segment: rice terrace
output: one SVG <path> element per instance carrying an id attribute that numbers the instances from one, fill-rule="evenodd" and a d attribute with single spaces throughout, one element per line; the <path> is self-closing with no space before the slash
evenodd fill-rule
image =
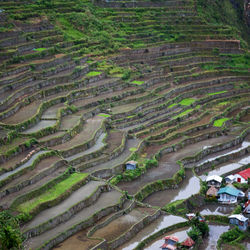
<path id="1" fill-rule="evenodd" d="M 97 250 L 114 249 L 123 250 L 142 249 L 250 249 L 250 4 L 248 0 L 37 0 L 0 0 L 0 250 L 17 249 Z"/>

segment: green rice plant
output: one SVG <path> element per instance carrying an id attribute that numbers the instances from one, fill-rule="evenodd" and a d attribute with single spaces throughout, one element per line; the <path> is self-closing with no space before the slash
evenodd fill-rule
<path id="1" fill-rule="evenodd" d="M 192 98 L 187 98 L 185 99 L 184 99 L 180 102 L 179 103 L 180 105 L 187 106 L 191 105 L 192 103 L 196 101 L 196 99 Z"/>
<path id="2" fill-rule="evenodd" d="M 229 101 L 223 101 L 225 102 L 221 102 L 216 105 L 220 106 L 224 106 L 229 104 Z"/>
<path id="3" fill-rule="evenodd" d="M 21 204 L 17 207 L 17 210 L 21 212 L 28 213 L 40 204 L 46 202 L 53 200 L 57 198 L 69 189 L 75 184 L 82 180 L 88 176 L 88 174 L 84 173 L 74 173 L 69 176 L 69 177 L 62 181 L 58 183 L 50 189 L 46 191 L 40 195 L 36 197 Z"/>
<path id="4" fill-rule="evenodd" d="M 132 83 L 132 84 L 141 85 L 145 82 L 144 81 L 140 81 L 134 80 Z"/>
<path id="5" fill-rule="evenodd" d="M 168 108 L 171 108 L 177 105 L 178 104 L 174 103 L 170 105 L 169 104 Z"/>
<path id="6" fill-rule="evenodd" d="M 225 122 L 230 119 L 228 118 L 220 118 L 222 119 L 215 120 L 213 124 L 213 126 L 218 127 L 222 127 L 222 126 L 224 123 Z"/>
<path id="7" fill-rule="evenodd" d="M 33 49 L 34 51 L 41 52 L 47 49 L 48 48 L 37 48 Z"/>
<path id="8" fill-rule="evenodd" d="M 134 152 L 138 149 L 134 147 L 130 147 L 132 148 L 129 148 L 130 153 L 131 152 Z"/>
<path id="9" fill-rule="evenodd" d="M 89 77 L 97 76 L 101 74 L 103 72 L 94 71 L 89 72 L 86 76 Z"/>
<path id="10" fill-rule="evenodd" d="M 179 118 L 184 116 L 194 110 L 192 109 L 188 109 L 178 115 L 173 117 L 173 119 Z"/>
<path id="11" fill-rule="evenodd" d="M 227 92 L 226 89 L 225 91 L 221 91 L 210 93 L 207 94 L 210 96 L 211 96 L 223 93 Z"/>
<path id="12" fill-rule="evenodd" d="M 98 115 L 98 116 L 107 118 L 111 116 L 112 115 L 101 113 L 99 114 Z"/>

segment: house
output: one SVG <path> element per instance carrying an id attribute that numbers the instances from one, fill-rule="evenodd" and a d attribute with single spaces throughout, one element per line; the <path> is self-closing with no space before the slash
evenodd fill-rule
<path id="1" fill-rule="evenodd" d="M 205 222 L 205 218 L 204 217 L 200 215 L 196 215 L 193 213 L 188 213 L 190 214 L 186 214 L 187 218 L 190 220 L 192 220 L 194 218 L 198 218 L 200 222 Z"/>
<path id="2" fill-rule="evenodd" d="M 191 248 L 195 243 L 189 236 L 185 241 L 181 243 L 181 245 L 187 248 Z"/>
<path id="3" fill-rule="evenodd" d="M 179 241 L 178 237 L 171 235 L 170 236 L 166 236 L 165 239 L 164 237 L 165 243 L 161 246 L 162 250 L 173 250 L 177 249 L 177 246 L 176 246 Z"/>
<path id="4" fill-rule="evenodd" d="M 237 180 L 235 180 L 235 176 L 234 175 L 230 175 L 226 177 L 225 178 L 225 182 L 228 183 L 233 183 Z"/>
<path id="5" fill-rule="evenodd" d="M 241 214 L 235 214 L 230 216 L 229 217 L 229 223 L 235 225 L 236 225 L 240 228 L 239 229 L 243 230 L 247 230 L 248 224 L 248 218 L 245 217 Z"/>
<path id="6" fill-rule="evenodd" d="M 126 164 L 126 170 L 135 170 L 137 166 L 137 162 L 135 161 L 128 161 Z"/>
<path id="7" fill-rule="evenodd" d="M 190 214 L 186 214 L 187 218 L 190 220 L 192 220 L 195 216 L 195 214 L 193 213 L 188 213 Z"/>
<path id="8" fill-rule="evenodd" d="M 218 200 L 219 202 L 227 204 L 233 204 L 237 203 L 237 199 L 239 195 L 241 192 L 241 191 L 237 189 L 232 187 L 227 186 L 223 188 L 221 188 L 219 189 L 218 194 L 220 196 Z"/>
<path id="9" fill-rule="evenodd" d="M 243 212 L 249 214 L 250 214 L 250 200 L 249 200 L 244 204 L 243 208 L 244 208 Z"/>
<path id="10" fill-rule="evenodd" d="M 207 197 L 216 197 L 217 195 L 218 190 L 214 187 L 216 186 L 211 186 L 208 190 L 206 194 Z"/>
<path id="11" fill-rule="evenodd" d="M 250 168 L 249 168 L 247 169 L 246 169 L 237 173 L 234 175 L 237 182 L 242 183 L 246 183 L 248 182 L 248 178 L 250 178 Z"/>
<path id="12" fill-rule="evenodd" d="M 217 175 L 211 175 L 213 176 L 208 176 L 206 180 L 207 184 L 209 187 L 211 186 L 220 187 L 221 185 L 222 179 L 223 178 Z"/>

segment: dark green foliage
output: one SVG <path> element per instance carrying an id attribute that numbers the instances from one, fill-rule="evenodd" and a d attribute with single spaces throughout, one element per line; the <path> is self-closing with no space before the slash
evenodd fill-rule
<path id="1" fill-rule="evenodd" d="M 241 236 L 245 234 L 237 227 L 232 228 L 234 229 L 229 230 L 229 231 L 224 233 L 220 236 L 220 240 L 225 243 L 227 243 L 231 242 L 235 240 Z"/>
<path id="2" fill-rule="evenodd" d="M 145 166 L 147 169 L 152 167 L 156 167 L 158 165 L 158 161 L 154 158 L 152 159 L 146 159 L 145 164 Z"/>
<path id="3" fill-rule="evenodd" d="M 22 245 L 22 237 L 19 226 L 19 220 L 15 217 L 9 212 L 7 211 L 2 211 L 4 212 L 0 212 L 0 249 L 4 250 L 15 249 L 21 249 Z"/>
<path id="4" fill-rule="evenodd" d="M 124 80 L 128 80 L 129 79 L 131 75 L 131 71 L 127 70 L 126 70 L 123 75 L 122 78 Z"/>
<path id="5" fill-rule="evenodd" d="M 194 218 L 191 220 L 192 228 L 188 233 L 189 237 L 190 237 L 195 241 L 197 241 L 199 237 L 205 237 L 209 232 L 209 228 L 206 222 L 201 221 L 198 219 L 202 217 L 199 215 L 201 214 L 197 213 L 195 218 Z"/>
<path id="6" fill-rule="evenodd" d="M 241 205 L 237 205 L 233 212 L 233 214 L 240 214 L 242 212 L 242 208 Z"/>
<path id="7" fill-rule="evenodd" d="M 249 41 L 249 37 L 247 25 L 245 24 L 244 15 L 244 0 L 232 0 L 234 1 L 228 0 L 197 0 L 197 8 L 199 15 L 205 18 L 208 23 L 212 23 L 218 25 L 227 25 L 230 27 L 231 31 L 235 36 L 239 38 L 238 31 L 240 31 L 243 38 Z"/>
<path id="8" fill-rule="evenodd" d="M 195 241 L 199 240 L 198 239 L 202 234 L 198 227 L 195 226 L 194 225 L 190 231 L 188 231 L 188 236 L 194 240 Z"/>
<path id="9" fill-rule="evenodd" d="M 200 187 L 201 185 L 200 192 L 202 195 L 206 195 L 206 193 L 208 189 L 207 183 L 204 181 L 200 181 Z"/>

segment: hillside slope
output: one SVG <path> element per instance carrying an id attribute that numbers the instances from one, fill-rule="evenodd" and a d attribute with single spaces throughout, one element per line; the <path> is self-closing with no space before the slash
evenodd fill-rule
<path id="1" fill-rule="evenodd" d="M 194 171 L 200 176 L 202 171 L 211 172 L 215 167 L 234 162 L 238 168 L 246 168 L 249 155 L 249 79 L 250 57 L 247 49 L 249 37 L 242 12 L 242 5 L 235 1 L 206 1 L 201 0 L 123 1 L 56 0 L 22 1 L 0 1 L 0 210 L 9 210 L 20 219 L 25 249 L 51 249 L 56 246 L 66 249 L 70 245 L 84 249 L 99 248 L 103 249 L 132 248 L 155 231 L 178 223 L 183 227 L 187 225 L 183 218 L 166 215 L 164 211 L 183 215 L 188 210 L 182 207 L 178 210 L 175 206 L 184 204 L 200 191 L 200 182 Z M 125 163 L 129 160 L 136 160 L 139 166 L 133 171 L 125 170 Z M 141 240 L 134 237 L 140 230 Z M 168 223 L 158 224 L 161 220 Z"/>

